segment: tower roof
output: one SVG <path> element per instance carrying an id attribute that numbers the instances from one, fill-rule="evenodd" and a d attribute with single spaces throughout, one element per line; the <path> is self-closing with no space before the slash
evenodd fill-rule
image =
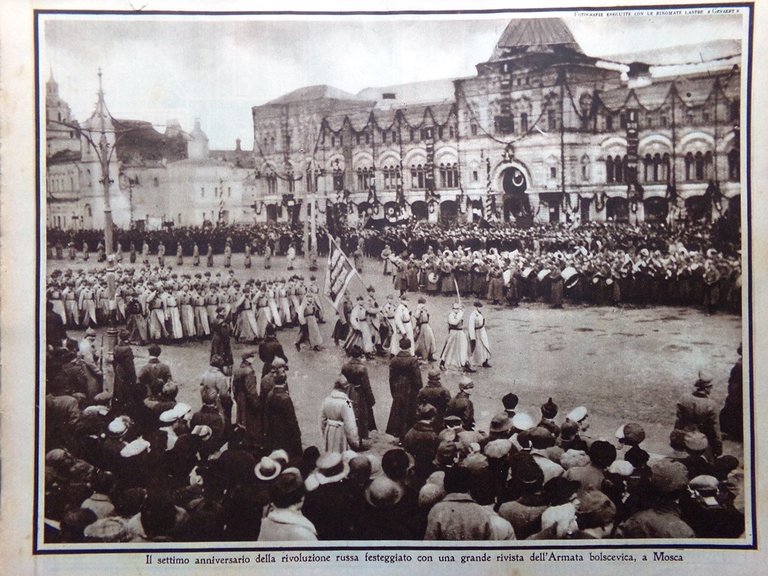
<path id="1" fill-rule="evenodd" d="M 495 60 L 509 56 L 526 53 L 537 52 L 550 52 L 567 51 L 584 54 L 581 48 L 562 19 L 558 18 L 523 18 L 510 21 L 500 38 L 490 59 Z"/>

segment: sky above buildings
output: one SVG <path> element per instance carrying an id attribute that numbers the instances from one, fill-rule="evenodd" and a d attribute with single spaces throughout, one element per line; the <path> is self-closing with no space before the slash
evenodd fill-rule
<path id="1" fill-rule="evenodd" d="M 106 103 L 114 118 L 149 120 L 162 132 L 167 120 L 177 119 L 185 130 L 191 130 L 197 117 L 209 138 L 211 148 L 233 148 L 237 137 L 245 149 L 252 148 L 253 128 L 250 109 L 303 86 L 328 84 L 354 94 L 368 87 L 475 75 L 475 64 L 487 60 L 510 18 L 516 14 L 508 15 L 416 16 L 305 16 L 300 18 L 281 16 L 163 16 L 45 15 L 40 24 L 40 67 L 43 85 L 52 72 L 59 85 L 60 96 L 70 104 L 74 118 L 82 122 L 93 112 L 98 86 L 97 69 L 102 68 Z M 740 15 L 690 15 L 610 16 L 606 11 L 599 16 L 593 13 L 559 13 L 586 54 L 593 56 L 615 55 L 713 41 L 745 38 L 745 25 Z"/>

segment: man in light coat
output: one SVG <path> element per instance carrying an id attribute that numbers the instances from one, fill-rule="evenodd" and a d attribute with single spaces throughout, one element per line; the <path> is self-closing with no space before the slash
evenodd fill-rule
<path id="1" fill-rule="evenodd" d="M 342 453 L 351 448 L 357 450 L 360 442 L 353 406 L 347 394 L 348 382 L 344 376 L 339 376 L 334 383 L 334 387 L 330 394 L 323 402 L 321 409 L 321 429 L 324 439 L 325 451 Z"/>
<path id="2" fill-rule="evenodd" d="M 489 361 L 491 357 L 490 345 L 486 327 L 486 322 L 481 310 L 483 304 L 479 301 L 475 301 L 473 311 L 470 313 L 467 327 L 470 345 L 471 363 L 475 365 L 480 365 L 484 367 L 490 367 Z"/>

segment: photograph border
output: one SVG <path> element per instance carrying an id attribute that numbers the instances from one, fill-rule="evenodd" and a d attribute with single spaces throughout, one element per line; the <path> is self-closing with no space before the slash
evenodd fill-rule
<path id="1" fill-rule="evenodd" d="M 35 160 L 36 196 L 35 200 L 36 238 L 35 279 L 36 287 L 35 328 L 36 350 L 35 364 L 34 467 L 33 527 L 32 556 L 95 554 L 129 554 L 233 552 L 295 552 L 433 550 L 501 552 L 505 551 L 556 550 L 653 549 L 660 550 L 758 550 L 758 511 L 755 441 L 754 333 L 752 235 L 752 127 L 754 23 L 755 2 L 719 2 L 715 3 L 641 4 L 613 6 L 587 6 L 460 9 L 398 10 L 159 10 L 33 9 L 34 30 Z M 434 543 L 415 544 L 411 541 L 392 541 L 392 545 L 257 546 L 255 542 L 245 542 L 241 545 L 206 543 L 202 546 L 196 543 L 178 543 L 174 545 L 102 545 L 95 547 L 83 545 L 47 545 L 42 542 L 41 463 L 41 435 L 45 402 L 44 377 L 42 373 L 45 344 L 40 326 L 45 294 L 43 285 L 46 262 L 44 217 L 44 121 L 42 117 L 40 99 L 45 90 L 40 68 L 41 18 L 48 15 L 145 17 L 152 16 L 206 17 L 317 16 L 450 16 L 493 14 L 514 16 L 535 13 L 589 12 L 692 9 L 714 7 L 747 9 L 748 31 L 743 40 L 742 50 L 747 66 L 742 70 L 746 77 L 742 82 L 745 93 L 742 102 L 746 123 L 742 130 L 742 140 L 745 148 L 741 196 L 747 221 L 742 220 L 742 259 L 745 263 L 747 283 L 742 289 L 746 315 L 742 317 L 742 333 L 746 335 L 748 346 L 745 390 L 748 396 L 748 430 L 744 442 L 744 457 L 750 464 L 744 475 L 750 479 L 748 525 L 751 542 L 730 543 L 726 541 L 676 540 L 666 542 L 658 541 L 596 540 L 596 545 L 573 540 L 563 545 L 550 540 L 540 544 L 528 544 L 515 540 L 513 545 L 490 542 L 480 544 Z"/>

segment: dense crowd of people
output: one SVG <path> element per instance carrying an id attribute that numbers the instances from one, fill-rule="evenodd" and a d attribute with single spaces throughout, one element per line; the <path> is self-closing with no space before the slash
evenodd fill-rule
<path id="1" fill-rule="evenodd" d="M 104 255 L 105 267 L 53 270 L 46 293 L 45 538 L 47 542 L 124 542 L 346 540 L 551 540 L 595 538 L 738 538 L 745 530 L 744 513 L 734 504 L 740 487 L 732 475 L 740 461 L 723 453 L 722 434 L 741 442 L 743 421 L 741 360 L 732 369 L 724 407 L 710 399 L 711 378 L 700 373 L 690 394 L 680 399 L 670 435 L 670 458 L 644 451 L 645 430 L 633 421 L 621 426 L 612 440 L 590 438 L 588 409 L 580 405 L 563 414 L 552 397 L 541 405 L 541 415 L 517 412 L 518 396 L 506 393 L 488 427 L 479 428 L 474 416 L 472 373 L 492 360 L 482 303 L 544 300 L 556 307 L 565 299 L 596 304 L 649 303 L 704 304 L 709 312 L 736 306 L 738 253 L 711 247 L 706 228 L 662 234 L 648 228 L 593 224 L 573 230 L 554 227 L 527 229 L 434 228 L 417 225 L 375 234 L 361 228 L 341 239 L 356 267 L 372 266 L 393 277 L 395 292 L 382 299 L 373 286 L 354 300 L 347 294 L 339 307 L 331 339 L 348 354 L 317 413 L 323 441 L 318 447 L 305 445 L 291 395 L 301 393 L 289 379 L 288 359 L 278 338 L 281 329 L 299 327 L 295 347 L 322 350 L 321 325 L 328 314 L 314 276 L 279 278 L 270 272 L 273 247 L 264 239 L 259 271 L 241 283 L 232 268 L 250 268 L 259 242 L 245 242 L 243 255 L 235 257 L 233 230 L 223 232 L 224 249 L 215 262 L 192 250 L 192 262 L 201 272 L 175 272 L 189 255 L 142 247 L 134 267 L 119 262 L 126 254 Z M 210 356 L 199 381 L 199 408 L 177 400 L 179 387 L 159 345 L 209 338 Z M 449 312 L 447 341 L 438 354 L 426 297 L 458 294 L 477 297 L 468 316 L 458 300 Z M 376 354 L 389 359 L 390 415 L 382 430 L 374 417 L 376 399 L 365 362 Z M 120 330 L 112 358 L 105 359 L 93 328 L 108 324 Z M 233 359 L 231 339 L 258 344 L 258 352 Z M 448 390 L 441 381 L 445 368 L 465 371 L 457 390 Z M 132 349 L 148 344 L 148 363 L 137 367 Z M 104 391 L 104 361 L 111 362 L 115 385 Z M 285 250 L 290 270 L 296 257 L 295 236 Z M 80 342 L 69 337 L 68 330 L 86 331 Z"/>
<path id="2" fill-rule="evenodd" d="M 44 534 L 47 542 L 95 542 L 431 540 L 555 540 L 621 538 L 737 538 L 745 532 L 744 514 L 734 504 L 738 488 L 731 475 L 740 461 L 722 453 L 721 422 L 729 435 L 735 414 L 717 416 L 720 407 L 710 398 L 711 379 L 700 373 L 690 393 L 681 398 L 669 440 L 675 457 L 652 455 L 642 448 L 646 431 L 633 421 L 620 426 L 612 440 L 590 438 L 588 408 L 580 405 L 563 414 L 552 397 L 541 404 L 540 415 L 517 412 L 518 397 L 511 392 L 499 399 L 498 411 L 486 429 L 477 427 L 472 399 L 473 381 L 465 376 L 454 393 L 442 385 L 440 368 L 424 369 L 410 351 L 411 341 L 404 335 L 388 369 L 392 406 L 383 436 L 373 416 L 374 397 L 362 349 L 355 344 L 317 412 L 324 440 L 320 446 L 305 446 L 292 399 L 297 383 L 291 382 L 283 348 L 271 328 L 257 351 L 262 367 L 258 376 L 253 353 L 246 353 L 235 367 L 226 330 L 212 340 L 209 366 L 199 379 L 200 408 L 176 401 L 178 387 L 158 345 L 150 345 L 148 363 L 137 368 L 125 329 L 114 351 L 114 392 L 104 392 L 98 379 L 89 382 L 86 363 L 96 362 L 94 335 L 89 332 L 81 342 L 66 338 L 49 342 L 46 365 Z M 741 388 L 739 363 L 730 374 L 734 388 Z M 373 437 L 388 442 L 384 450 L 370 450 Z"/>

